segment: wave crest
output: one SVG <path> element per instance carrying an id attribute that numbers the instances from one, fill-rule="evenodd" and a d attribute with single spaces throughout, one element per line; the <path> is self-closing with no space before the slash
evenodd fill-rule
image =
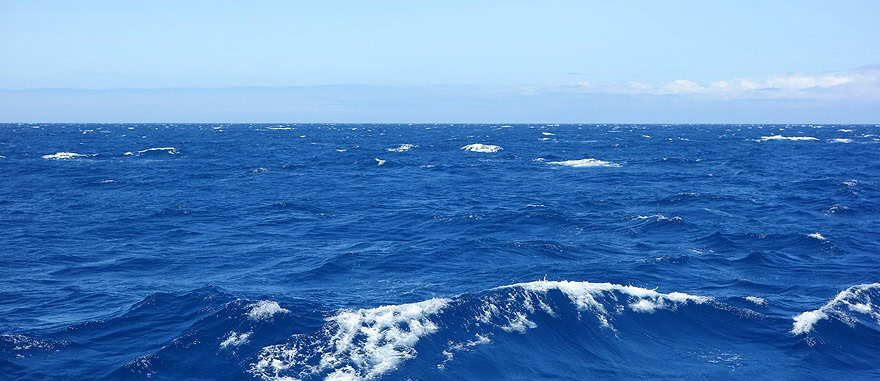
<path id="1" fill-rule="evenodd" d="M 794 321 L 791 331 L 795 336 L 811 332 L 818 321 L 829 319 L 835 319 L 854 327 L 857 318 L 852 313 L 869 317 L 880 324 L 880 310 L 877 305 L 872 303 L 872 297 L 880 297 L 880 283 L 871 283 L 852 286 L 841 292 L 833 299 L 818 309 L 804 312 L 794 317 Z"/>

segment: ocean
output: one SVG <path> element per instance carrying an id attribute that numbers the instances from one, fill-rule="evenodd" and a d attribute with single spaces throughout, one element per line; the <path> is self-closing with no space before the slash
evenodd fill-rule
<path id="1" fill-rule="evenodd" d="M 328 380 L 847 379 L 880 379 L 880 244 L 880 126 L 871 125 L 241 124 L 0 124 L 0 377 L 4 380 Z"/>

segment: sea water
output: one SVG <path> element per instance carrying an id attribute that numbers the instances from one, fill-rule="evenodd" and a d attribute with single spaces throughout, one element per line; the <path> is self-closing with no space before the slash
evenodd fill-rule
<path id="1" fill-rule="evenodd" d="M 7 380 L 56 379 L 229 379 L 233 380 L 494 379 L 838 379 L 880 379 L 880 143 L 880 125 L 720 125 L 152 124 L 0 124 L 0 378 Z"/>

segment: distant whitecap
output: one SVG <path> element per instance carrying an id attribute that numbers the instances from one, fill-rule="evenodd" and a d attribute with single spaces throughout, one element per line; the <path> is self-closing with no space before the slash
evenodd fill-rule
<path id="1" fill-rule="evenodd" d="M 378 164 L 376 165 L 380 166 L 384 165 L 386 162 L 386 160 L 378 159 L 380 158 L 375 158 L 375 159 Z"/>
<path id="2" fill-rule="evenodd" d="M 153 147 L 155 148 L 150 148 L 142 150 L 136 151 L 125 152 L 124 154 L 127 156 L 137 155 L 141 155 L 149 153 L 157 153 L 164 152 L 171 155 L 175 155 L 180 152 L 174 147 Z"/>
<path id="3" fill-rule="evenodd" d="M 400 146 L 387 148 L 386 147 L 386 151 L 395 152 L 403 152 L 411 150 L 418 147 L 417 145 L 411 144 L 401 144 Z"/>
<path id="4" fill-rule="evenodd" d="M 83 154 L 71 152 L 58 152 L 54 154 L 43 155 L 42 157 L 43 159 L 60 160 L 66 160 L 80 158 L 85 157 L 96 156 L 92 154 Z"/>
<path id="5" fill-rule="evenodd" d="M 621 167 L 622 164 L 590 158 L 584 159 L 548 162 L 545 164 L 552 165 L 556 165 L 574 167 L 578 168 L 585 167 Z"/>
<path id="6" fill-rule="evenodd" d="M 813 141 L 818 140 L 818 138 L 806 136 L 791 136 L 773 135 L 768 136 L 763 136 L 758 140 L 763 141 L 775 141 L 780 140 L 801 141 Z"/>
<path id="7" fill-rule="evenodd" d="M 462 150 L 475 152 L 492 153 L 497 152 L 504 149 L 501 146 L 476 143 L 477 144 L 472 144 L 466 145 L 460 148 Z"/>
<path id="8" fill-rule="evenodd" d="M 748 301 L 753 303 L 757 305 L 761 305 L 762 306 L 767 305 L 767 301 L 764 299 L 759 297 L 751 296 L 747 296 L 744 298 Z"/>

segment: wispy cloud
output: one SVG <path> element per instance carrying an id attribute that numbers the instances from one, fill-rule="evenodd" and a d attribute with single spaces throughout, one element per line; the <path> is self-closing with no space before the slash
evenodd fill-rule
<path id="1" fill-rule="evenodd" d="M 829 99 L 863 98 L 880 99 L 880 64 L 846 71 L 811 74 L 804 73 L 785 75 L 780 75 L 757 79 L 753 78 L 743 78 L 720 80 L 707 83 L 700 83 L 687 79 L 677 79 L 661 85 L 655 85 L 638 82 L 628 82 L 620 84 L 598 85 L 588 82 L 580 82 L 574 85 L 564 87 L 581 92 L 638 95 L 680 95 L 714 99 L 763 99 L 796 98 Z"/>

